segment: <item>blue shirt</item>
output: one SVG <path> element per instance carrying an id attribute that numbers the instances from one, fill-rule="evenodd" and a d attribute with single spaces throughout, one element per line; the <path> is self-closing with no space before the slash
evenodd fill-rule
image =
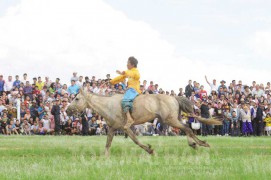
<path id="1" fill-rule="evenodd" d="M 13 86 L 19 88 L 20 86 L 20 80 L 16 80 L 15 82 L 14 80 Z"/>
<path id="2" fill-rule="evenodd" d="M 4 85 L 5 81 L 4 80 L 0 80 L 0 92 L 3 91 L 4 91 Z"/>
<path id="3" fill-rule="evenodd" d="M 38 113 L 42 112 L 44 109 L 41 107 L 38 108 Z M 40 114 L 39 117 L 40 121 L 43 117 L 44 115 L 44 112 Z"/>
<path id="4" fill-rule="evenodd" d="M 70 86 L 69 86 L 68 90 L 69 94 L 77 94 L 79 91 L 80 87 L 79 86 L 75 84 L 76 85 Z"/>

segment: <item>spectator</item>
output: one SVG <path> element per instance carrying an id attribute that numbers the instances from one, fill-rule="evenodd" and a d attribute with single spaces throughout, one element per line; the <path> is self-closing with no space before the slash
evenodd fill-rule
<path id="1" fill-rule="evenodd" d="M 77 72 L 73 72 L 73 77 L 72 75 L 71 81 L 74 81 L 76 84 L 79 79 L 77 76 Z"/>
<path id="2" fill-rule="evenodd" d="M 21 126 L 21 130 L 24 135 L 31 135 L 31 125 L 26 121 L 28 120 L 24 120 Z"/>
<path id="3" fill-rule="evenodd" d="M 231 135 L 234 136 L 239 136 L 240 134 L 240 125 L 238 117 L 236 111 L 232 111 L 231 116 L 231 130 L 232 128 Z"/>
<path id="4" fill-rule="evenodd" d="M 230 111 L 229 110 L 229 109 L 228 105 L 225 109 L 226 112 L 224 113 L 223 128 L 223 135 L 228 136 L 229 136 L 230 122 L 230 121 L 232 118 Z"/>
<path id="5" fill-rule="evenodd" d="M 4 135 L 7 135 L 6 125 L 7 127 L 9 120 L 9 119 L 7 115 L 6 109 L 5 112 L 3 114 L 2 118 L 0 120 L 1 126 L 1 130 Z"/>
<path id="6" fill-rule="evenodd" d="M 255 89 L 256 90 L 252 91 L 252 96 L 256 96 L 254 97 L 259 99 L 262 95 L 263 97 L 264 93 L 264 92 L 261 88 L 260 90 L 260 86 L 258 84 L 255 86 Z"/>
<path id="7" fill-rule="evenodd" d="M 263 131 L 263 107 L 264 109 L 263 105 L 260 104 L 258 107 L 256 106 L 257 108 L 255 112 L 254 112 L 256 115 L 252 122 L 253 122 L 253 125 L 252 123 L 254 131 L 254 136 L 261 136 Z"/>
<path id="8" fill-rule="evenodd" d="M 51 129 L 51 124 L 48 114 L 45 113 L 43 117 L 43 119 L 41 119 L 41 123 L 43 124 L 44 129 L 44 133 L 47 134 L 47 133 L 52 134 L 54 133 L 54 129 Z"/>
<path id="9" fill-rule="evenodd" d="M 204 90 L 204 86 L 202 85 L 201 84 L 199 92 L 200 96 L 200 99 L 202 100 L 204 100 L 202 99 L 207 100 L 207 92 L 208 91 Z"/>
<path id="10" fill-rule="evenodd" d="M 56 86 L 55 83 L 52 83 L 49 88 L 49 92 L 52 94 L 53 94 L 57 91 L 54 90 L 56 90 Z"/>
<path id="11" fill-rule="evenodd" d="M 60 135 L 61 132 L 60 131 L 61 127 L 60 129 L 60 113 L 61 115 L 60 108 L 60 99 L 56 99 L 55 103 L 56 101 L 56 103 L 52 108 L 51 112 L 54 117 L 55 123 L 55 135 Z"/>
<path id="12" fill-rule="evenodd" d="M 30 117 L 31 119 L 31 114 L 29 108 L 28 110 L 27 108 L 26 113 L 24 116 L 23 120 L 27 120 L 29 123 Z"/>
<path id="13" fill-rule="evenodd" d="M 24 88 L 23 87 L 23 92 L 26 98 L 27 95 L 28 96 L 32 99 L 32 87 L 29 82 L 30 81 L 26 81 L 26 84 Z"/>
<path id="14" fill-rule="evenodd" d="M 23 75 L 23 80 L 21 81 L 25 86 L 26 84 L 27 80 L 29 82 L 27 75 L 28 76 L 25 72 Z"/>
<path id="15" fill-rule="evenodd" d="M 222 89 L 223 91 L 225 87 L 226 88 L 227 88 L 225 84 L 226 84 L 226 81 L 222 80 L 220 83 L 222 84 L 218 87 L 218 91 Z"/>
<path id="16" fill-rule="evenodd" d="M 147 90 L 148 90 L 151 95 L 152 92 L 152 95 L 155 89 L 154 88 L 154 82 L 152 81 L 150 81 L 150 84 Z"/>
<path id="17" fill-rule="evenodd" d="M 31 134 L 38 134 L 39 130 L 39 126 L 37 122 L 38 121 L 34 121 L 34 123 L 35 124 L 31 125 Z"/>
<path id="18" fill-rule="evenodd" d="M 193 88 L 192 84 L 192 80 L 189 80 L 189 84 L 187 85 L 185 89 L 185 93 L 186 97 L 190 98 L 188 97 L 190 97 L 192 93 L 194 88 Z"/>
<path id="19" fill-rule="evenodd" d="M 147 89 L 147 81 L 145 79 L 143 82 L 143 89 L 142 93 L 144 94 L 144 93 Z"/>
<path id="20" fill-rule="evenodd" d="M 15 133 L 18 135 L 22 133 L 21 130 L 20 125 L 20 121 L 18 120 L 16 120 L 15 127 Z"/>
<path id="21" fill-rule="evenodd" d="M 253 132 L 253 130 L 251 120 L 251 112 L 250 114 L 249 109 L 247 105 L 245 103 L 243 109 L 240 110 L 240 113 L 241 117 L 240 115 L 242 122 L 242 132 L 243 136 L 250 136 Z"/>
<path id="22" fill-rule="evenodd" d="M 65 133 L 69 135 L 72 135 L 73 134 L 72 127 L 72 121 L 70 118 L 65 125 L 65 129 L 64 127 L 65 131 Z"/>
<path id="23" fill-rule="evenodd" d="M 266 118 L 265 116 L 264 122 L 266 123 L 265 130 L 267 134 L 267 136 L 270 136 L 271 134 L 271 117 L 270 113 L 267 113 Z"/>
<path id="24" fill-rule="evenodd" d="M 201 105 L 200 107 L 201 117 L 206 118 L 206 119 L 210 118 L 209 109 L 208 104 L 206 100 L 204 100 Z M 204 124 L 202 124 L 202 135 L 205 136 L 210 135 L 211 129 L 212 128 L 208 125 Z"/>
<path id="25" fill-rule="evenodd" d="M 43 117 L 45 114 L 45 110 L 43 102 L 40 102 L 40 106 L 38 108 L 39 119 L 43 119 Z"/>
<path id="26" fill-rule="evenodd" d="M 13 87 L 16 88 L 20 88 L 21 81 L 20 83 L 19 77 L 17 74 L 15 77 L 16 80 L 13 82 Z"/>
<path id="27" fill-rule="evenodd" d="M 10 93 L 13 88 L 13 85 L 12 76 L 8 76 L 8 81 L 5 82 L 4 87 L 4 92 L 5 90 L 7 94 L 11 94 Z"/>
<path id="28" fill-rule="evenodd" d="M 73 80 L 71 82 L 71 87 L 70 85 L 68 89 L 69 95 L 74 94 L 74 95 L 78 93 L 80 88 L 79 87 L 79 86 L 74 83 L 77 81 Z"/>
<path id="29" fill-rule="evenodd" d="M 43 88 L 45 84 L 44 83 L 43 81 L 42 83 L 41 77 L 38 77 L 38 80 L 35 84 L 35 85 L 37 88 L 37 90 L 41 91 Z"/>
<path id="30" fill-rule="evenodd" d="M 207 78 L 207 76 L 205 76 L 205 79 L 206 81 L 209 85 L 211 89 L 211 91 L 217 91 L 218 89 L 218 88 L 216 84 L 216 79 L 213 79 L 213 83 L 210 83 Z"/>
<path id="31" fill-rule="evenodd" d="M 33 84 L 31 84 L 35 86 L 37 82 L 37 78 L 35 76 L 33 79 Z"/>
<path id="32" fill-rule="evenodd" d="M 3 75 L 0 75 L 0 96 L 2 96 L 2 94 L 4 91 L 5 81 L 3 79 Z"/>
<path id="33" fill-rule="evenodd" d="M 46 132 L 44 126 L 43 128 L 43 123 L 41 122 L 39 123 L 38 134 L 41 135 L 46 135 Z"/>
<path id="34" fill-rule="evenodd" d="M 81 86 L 82 88 L 84 83 L 83 80 L 83 76 L 79 76 L 79 79 L 76 84 L 81 88 Z"/>
<path id="35" fill-rule="evenodd" d="M 183 92 L 183 88 L 179 88 L 179 91 L 178 96 L 183 96 L 184 95 Z M 162 89 L 161 88 L 161 90 L 162 90 Z"/>

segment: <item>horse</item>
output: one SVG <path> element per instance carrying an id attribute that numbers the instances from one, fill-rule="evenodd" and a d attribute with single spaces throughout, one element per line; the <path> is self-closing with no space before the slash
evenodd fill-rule
<path id="1" fill-rule="evenodd" d="M 137 96 L 133 103 L 133 108 L 131 112 L 131 115 L 135 121 L 133 125 L 139 125 L 154 119 L 157 118 L 162 122 L 172 127 L 177 128 L 185 132 L 188 140 L 188 145 L 195 149 L 197 145 L 205 147 L 210 147 L 208 143 L 197 138 L 191 129 L 186 125 L 180 122 L 178 118 L 181 111 L 191 114 L 193 114 L 193 105 L 191 101 L 184 97 L 176 97 L 160 94 L 150 94 L 146 95 L 141 95 Z M 108 132 L 106 145 L 105 150 L 105 155 L 109 156 L 111 144 L 113 139 L 115 130 L 122 129 L 133 141 L 133 142 L 150 154 L 154 154 L 154 150 L 152 149 L 150 145 L 145 145 L 140 142 L 139 141 L 136 136 L 130 128 L 126 129 L 124 127 L 126 123 L 126 117 L 122 110 L 121 101 L 124 95 L 118 94 L 110 96 L 104 96 L 96 94 L 85 92 L 82 88 L 75 98 L 68 107 L 66 111 L 69 116 L 74 115 L 72 114 L 83 112 L 86 108 L 90 108 L 105 118 L 106 123 L 108 127 Z M 214 119 L 207 119 L 196 116 L 194 117 L 202 123 L 210 125 L 222 125 L 221 121 Z"/>

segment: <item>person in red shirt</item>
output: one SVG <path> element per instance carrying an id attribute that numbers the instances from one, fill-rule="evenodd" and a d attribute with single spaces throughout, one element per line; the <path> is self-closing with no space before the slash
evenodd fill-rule
<path id="1" fill-rule="evenodd" d="M 203 89 L 205 88 L 204 87 L 202 84 L 200 87 L 199 96 L 200 94 L 200 98 L 202 101 L 204 96 L 206 99 L 207 95 L 207 91 Z"/>
<path id="2" fill-rule="evenodd" d="M 39 86 L 35 86 L 35 88 L 32 92 L 33 95 L 39 95 L 41 93 L 38 87 Z"/>

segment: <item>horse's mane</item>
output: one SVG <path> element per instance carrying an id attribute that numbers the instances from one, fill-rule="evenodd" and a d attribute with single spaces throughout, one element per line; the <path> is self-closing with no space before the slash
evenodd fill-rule
<path id="1" fill-rule="evenodd" d="M 113 97 L 117 95 L 122 95 L 117 93 L 110 95 L 104 95 L 93 93 L 89 93 L 87 94 L 92 94 L 99 97 Z"/>

